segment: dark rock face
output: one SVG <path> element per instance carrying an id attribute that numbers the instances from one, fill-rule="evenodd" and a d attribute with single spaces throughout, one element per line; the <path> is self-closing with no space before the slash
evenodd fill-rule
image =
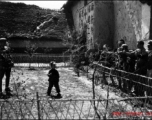
<path id="1" fill-rule="evenodd" d="M 148 0 L 139 0 L 141 3 L 150 5 L 151 6 L 152 5 L 152 1 Z"/>

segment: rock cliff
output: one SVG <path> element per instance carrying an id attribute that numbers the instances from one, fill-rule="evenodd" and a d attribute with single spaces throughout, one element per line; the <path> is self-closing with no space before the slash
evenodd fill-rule
<path id="1" fill-rule="evenodd" d="M 61 11 L 54 10 L 48 9 L 44 9 L 34 5 L 27 5 L 23 3 L 18 3 L 4 2 L 0 2 L 0 37 L 8 37 L 6 38 L 15 37 L 21 37 L 30 38 L 39 38 L 43 37 L 50 38 L 54 38 L 58 39 L 63 38 L 63 36 L 65 33 L 67 29 L 67 24 L 64 13 Z"/>

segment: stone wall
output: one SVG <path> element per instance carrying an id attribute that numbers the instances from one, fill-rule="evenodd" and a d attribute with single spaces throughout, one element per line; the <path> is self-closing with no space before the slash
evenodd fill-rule
<path id="1" fill-rule="evenodd" d="M 116 1 L 114 2 L 114 6 L 115 26 L 114 43 L 115 48 L 116 46 L 117 48 L 117 41 L 121 39 L 124 39 L 128 45 L 130 49 L 135 49 L 137 41 L 144 40 L 142 39 L 147 39 L 149 38 L 149 34 L 146 35 L 146 34 L 149 30 L 150 22 L 150 8 L 149 6 L 145 4 L 141 4 L 141 2 L 137 1 Z"/>
<path id="2" fill-rule="evenodd" d="M 79 13 L 84 7 L 84 1 L 80 1 L 76 3 L 72 8 L 72 12 L 73 16 L 74 24 L 76 30 L 79 31 Z"/>
<path id="3" fill-rule="evenodd" d="M 115 15 L 115 27 L 114 42 L 115 47 L 117 47 L 117 41 L 121 39 L 124 39 L 127 44 L 128 44 L 130 49 L 132 49 L 136 47 L 136 43 L 138 39 L 139 41 L 141 37 L 141 13 L 142 9 L 141 8 L 141 3 L 140 5 L 139 1 L 137 5 L 134 1 L 116 1 L 115 3 L 114 1 Z M 133 4 L 134 6 L 134 8 L 130 5 Z"/>
<path id="4" fill-rule="evenodd" d="M 88 0 L 86 5 L 84 5 L 84 1 L 80 1 L 75 4 L 72 8 L 72 10 L 74 21 L 74 25 L 76 30 L 80 32 L 82 32 L 83 29 L 86 25 L 87 29 L 87 43 L 88 49 L 94 48 L 93 47 L 93 27 L 94 11 L 94 1 L 90 0 L 89 2 Z"/>
<path id="5" fill-rule="evenodd" d="M 113 42 L 114 28 L 115 30 L 114 25 L 114 9 L 113 2 L 107 1 L 108 2 L 104 1 L 96 1 L 95 3 L 94 20 L 94 32 L 93 34 L 94 38 L 93 36 L 94 41 L 96 44 L 97 45 L 101 45 L 98 47 L 102 48 L 103 45 L 106 44 L 112 48 L 113 48 Z"/>
<path id="6" fill-rule="evenodd" d="M 116 1 L 112 2 L 108 1 L 104 1 L 100 0 L 102 1 L 88 1 L 88 5 L 84 6 L 84 1 L 79 1 L 72 7 L 72 11 L 74 20 L 75 27 L 77 31 L 81 31 L 85 23 L 87 24 L 87 36 L 88 48 L 94 48 L 94 44 L 95 44 L 99 45 L 102 49 L 103 44 L 107 44 L 112 48 L 116 48 L 118 40 L 123 39 L 125 40 L 129 47 L 129 49 L 136 49 L 136 45 L 137 41 L 150 39 L 149 38 L 149 34 L 150 20 L 150 8 L 147 4 L 143 4 L 139 1 Z M 93 5 L 94 9 L 90 11 L 89 8 Z"/>

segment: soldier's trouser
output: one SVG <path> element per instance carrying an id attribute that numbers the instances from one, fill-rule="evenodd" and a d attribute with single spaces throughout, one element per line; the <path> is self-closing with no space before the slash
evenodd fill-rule
<path id="1" fill-rule="evenodd" d="M 138 79 L 138 76 L 136 81 L 140 83 L 136 83 L 134 87 L 135 92 L 137 96 L 144 96 L 145 88 L 144 89 L 145 86 L 141 84 L 146 84 L 145 81 L 141 80 L 144 78 L 140 77 L 142 78 L 139 77 Z M 141 75 L 145 76 L 146 74 L 146 72 L 144 70 Z"/>
<path id="2" fill-rule="evenodd" d="M 119 71 L 118 70 L 117 75 L 118 86 L 121 90 L 122 88 L 122 73 Z M 120 66 L 118 66 L 119 70 L 123 70 L 122 69 L 122 67 Z"/>
<path id="3" fill-rule="evenodd" d="M 127 80 L 122 78 L 123 84 L 123 91 L 127 92 L 127 83 L 128 81 Z"/>
<path id="4" fill-rule="evenodd" d="M 118 87 L 121 89 L 122 89 L 122 85 L 120 84 L 122 84 L 121 73 L 119 71 L 117 74 L 118 78 L 117 76 L 118 83 Z"/>
<path id="5" fill-rule="evenodd" d="M 11 68 L 7 68 L 9 69 L 0 69 L 0 92 L 2 92 L 2 80 L 5 74 L 6 78 L 5 85 L 5 89 L 8 88 L 9 88 L 10 78 Z"/>
<path id="6" fill-rule="evenodd" d="M 140 83 L 136 84 L 135 89 L 135 94 L 138 96 L 145 97 L 145 94 L 147 86 L 144 86 L 148 83 L 147 82 L 146 78 L 143 78 L 139 79 L 136 81 Z M 143 98 L 145 99 L 138 99 L 143 102 L 143 103 L 147 101 L 147 99 Z"/>
<path id="7" fill-rule="evenodd" d="M 52 90 L 53 85 L 56 89 L 57 93 L 60 93 L 59 82 L 57 81 L 49 81 L 49 86 L 47 92 L 47 93 L 49 96 Z"/>
<path id="8" fill-rule="evenodd" d="M 129 79 L 128 84 L 128 88 L 129 92 L 131 92 L 133 87 L 134 82 L 133 84 L 132 79 Z"/>
<path id="9" fill-rule="evenodd" d="M 127 85 L 128 83 L 128 91 L 131 92 L 132 92 L 132 89 L 134 84 L 133 80 L 134 82 L 134 76 L 135 75 L 131 74 L 127 76 L 128 80 Z M 135 69 L 134 71 L 134 63 L 133 65 L 129 67 L 128 72 L 133 73 L 134 73 Z"/>

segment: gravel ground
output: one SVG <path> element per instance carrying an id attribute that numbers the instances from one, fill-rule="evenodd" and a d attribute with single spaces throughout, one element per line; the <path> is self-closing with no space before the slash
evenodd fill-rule
<path id="1" fill-rule="evenodd" d="M 25 101 L 25 98 L 29 100 L 37 98 L 36 97 L 36 93 L 38 92 L 40 99 L 43 99 L 43 101 L 40 101 L 40 106 L 43 112 L 39 112 L 41 113 L 41 117 L 45 119 L 49 118 L 56 119 L 71 119 L 85 118 L 90 119 L 98 117 L 95 113 L 93 105 L 94 103 L 90 102 L 89 99 L 92 99 L 92 84 L 91 80 L 87 78 L 85 74 L 81 73 L 80 77 L 79 77 L 73 72 L 73 68 L 69 68 L 59 67 L 57 69 L 59 72 L 60 76 L 60 80 L 59 84 L 60 84 L 61 93 L 63 97 L 57 101 L 52 102 L 50 96 L 49 98 L 46 94 L 48 86 L 48 78 L 47 74 L 49 70 L 50 69 L 42 68 L 36 68 L 32 70 L 30 70 L 27 68 L 20 68 L 14 67 L 12 70 L 11 79 L 11 83 L 10 85 L 13 90 L 13 93 L 20 96 L 17 96 L 11 97 L 10 100 L 13 100 L 17 98 L 24 99 Z M 111 117 L 112 112 L 115 112 L 120 111 L 120 106 L 122 110 L 126 109 L 131 109 L 131 106 L 126 104 L 126 103 L 121 104 L 119 107 L 118 103 L 114 102 L 109 102 L 109 106 L 110 107 L 106 108 L 106 101 L 102 101 L 104 102 L 97 102 L 95 103 L 99 112 L 98 115 L 102 117 L 104 116 L 106 111 L 107 111 L 107 115 Z M 107 92 L 106 88 L 102 89 L 100 84 L 99 85 L 95 87 L 96 93 L 96 98 L 107 98 Z M 38 118 L 37 107 L 37 103 L 33 101 L 33 104 L 28 103 L 28 109 L 33 112 L 32 113 L 32 117 L 28 117 L 29 119 L 34 118 Z M 110 91 L 109 94 L 109 98 L 115 99 L 120 98 L 122 98 L 120 94 L 116 94 L 116 92 L 114 91 Z M 26 110 L 28 114 L 27 107 L 26 106 L 26 108 L 24 108 L 24 112 L 26 115 Z M 51 93 L 56 94 L 54 87 Z M 3 90 L 5 85 L 5 81 L 3 79 Z M 22 116 L 22 118 L 28 118 L 23 116 Z M 18 104 L 20 103 L 16 103 L 16 105 Z M 14 115 L 12 115 L 15 119 Z M 78 100 L 80 101 L 75 101 Z M 121 116 L 116 116 L 119 117 Z"/>

